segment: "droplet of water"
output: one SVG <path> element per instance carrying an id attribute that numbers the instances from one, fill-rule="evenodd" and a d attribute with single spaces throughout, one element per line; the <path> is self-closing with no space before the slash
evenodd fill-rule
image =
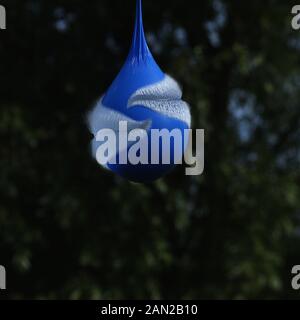
<path id="1" fill-rule="evenodd" d="M 127 121 L 129 130 L 134 129 L 146 129 L 149 133 L 148 137 L 144 141 L 149 147 L 149 154 L 151 154 L 151 129 L 166 129 L 170 131 L 174 129 L 178 129 L 182 131 L 190 127 L 190 111 L 188 106 L 185 102 L 181 100 L 182 94 L 180 87 L 171 77 L 163 73 L 155 61 L 150 51 L 146 41 L 143 24 L 141 0 L 137 0 L 136 9 L 136 15 L 132 43 L 128 56 L 120 72 L 107 91 L 87 117 L 91 132 L 96 136 L 99 129 L 109 128 L 117 132 L 120 120 Z M 138 182 L 148 182 L 159 178 L 169 171 L 174 167 L 176 162 L 174 158 L 173 150 L 171 150 L 172 160 L 170 164 L 140 164 L 136 165 L 128 164 L 113 164 L 107 163 L 105 167 L 130 180 Z M 94 138 L 92 142 L 93 155 L 96 157 L 97 150 L 101 144 Z M 162 146 L 160 152 L 164 152 Z M 172 144 L 170 148 L 175 148 Z M 151 155 L 148 156 L 150 161 Z"/>

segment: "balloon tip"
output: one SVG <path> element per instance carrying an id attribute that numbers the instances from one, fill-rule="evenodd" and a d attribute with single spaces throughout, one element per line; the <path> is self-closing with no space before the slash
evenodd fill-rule
<path id="1" fill-rule="evenodd" d="M 147 57 L 147 56 L 151 55 L 150 51 L 147 44 L 143 25 L 142 6 L 142 2 L 141 0 L 137 0 L 136 3 L 136 11 L 135 24 L 131 49 L 130 54 L 134 60 L 137 60 L 138 62 L 145 61 Z"/>

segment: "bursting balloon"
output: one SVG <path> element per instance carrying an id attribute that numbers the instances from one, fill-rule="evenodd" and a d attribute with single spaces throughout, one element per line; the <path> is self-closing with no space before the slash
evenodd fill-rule
<path id="1" fill-rule="evenodd" d="M 97 103 L 88 116 L 88 123 L 91 131 L 94 136 L 92 143 L 92 154 L 96 158 L 97 151 L 103 142 L 96 140 L 98 130 L 107 128 L 118 131 L 120 121 L 127 121 L 128 125 L 128 130 L 139 129 L 143 129 L 150 133 L 152 129 L 156 129 L 161 130 L 166 129 L 170 131 L 177 129 L 181 131 L 184 137 L 184 130 L 190 128 L 191 122 L 190 110 L 188 104 L 182 100 L 182 92 L 176 81 L 171 77 L 163 72 L 155 61 L 148 47 L 145 37 L 142 16 L 142 7 L 141 0 L 137 0 L 135 24 L 131 48 L 127 58 L 121 70 L 107 91 Z M 115 173 L 131 181 L 138 182 L 151 182 L 163 176 L 175 167 L 176 163 L 176 158 L 174 154 L 175 142 L 170 145 L 171 151 L 170 163 L 165 164 L 160 160 L 158 164 L 130 164 L 112 163 L 108 162 L 104 166 Z M 151 156 L 151 134 L 145 136 L 144 140 Z M 181 148 L 182 152 L 181 157 L 182 157 L 188 141 L 183 139 Z M 159 151 L 164 152 L 162 144 Z"/>

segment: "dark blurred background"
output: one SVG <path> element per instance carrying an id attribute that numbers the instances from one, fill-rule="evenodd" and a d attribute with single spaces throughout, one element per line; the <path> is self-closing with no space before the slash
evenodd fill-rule
<path id="1" fill-rule="evenodd" d="M 149 45 L 159 65 L 182 84 L 185 100 L 190 102 L 194 128 L 205 128 L 205 173 L 200 177 L 185 177 L 183 167 L 179 167 L 166 177 L 150 185 L 133 184 L 101 169 L 90 155 L 90 135 L 85 123 L 86 113 L 111 83 L 125 60 L 130 44 L 133 28 L 135 0 L 48 1 L 44 0 L 1 0 L 7 11 L 7 30 L 0 30 L 0 133 L 1 137 L 0 206 L 0 262 L 7 270 L 7 298 L 59 299 L 154 298 L 214 298 L 244 299 L 297 298 L 300 293 L 291 289 L 291 267 L 300 263 L 300 192 L 299 185 L 300 107 L 300 31 L 294 31 L 291 26 L 293 1 L 272 0 L 234 1 L 181 1 L 177 0 L 144 1 L 144 22 Z"/>

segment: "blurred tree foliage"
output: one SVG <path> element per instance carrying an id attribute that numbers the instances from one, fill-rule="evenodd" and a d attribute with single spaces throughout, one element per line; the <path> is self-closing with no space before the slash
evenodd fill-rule
<path id="1" fill-rule="evenodd" d="M 115 77 L 125 58 L 130 44 L 134 13 L 134 1 L 112 0 L 69 1 L 65 0 L 1 0 L 7 11 L 7 31 L 0 31 L 0 132 L 1 136 L 0 209 L 0 263 L 7 267 L 8 297 L 13 298 L 63 298 L 67 299 L 90 298 L 296 298 L 300 294 L 291 290 L 291 267 L 300 263 L 299 217 L 300 199 L 299 184 L 300 100 L 300 33 L 292 30 L 290 24 L 293 1 L 270 0 L 236 1 L 144 1 L 145 26 L 150 46 L 160 66 L 183 84 L 185 99 L 191 103 L 193 127 L 206 129 L 206 166 L 204 174 L 198 177 L 187 177 L 180 167 L 165 178 L 151 185 L 132 184 L 101 169 L 89 154 L 90 136 L 85 124 L 85 114 Z"/>

